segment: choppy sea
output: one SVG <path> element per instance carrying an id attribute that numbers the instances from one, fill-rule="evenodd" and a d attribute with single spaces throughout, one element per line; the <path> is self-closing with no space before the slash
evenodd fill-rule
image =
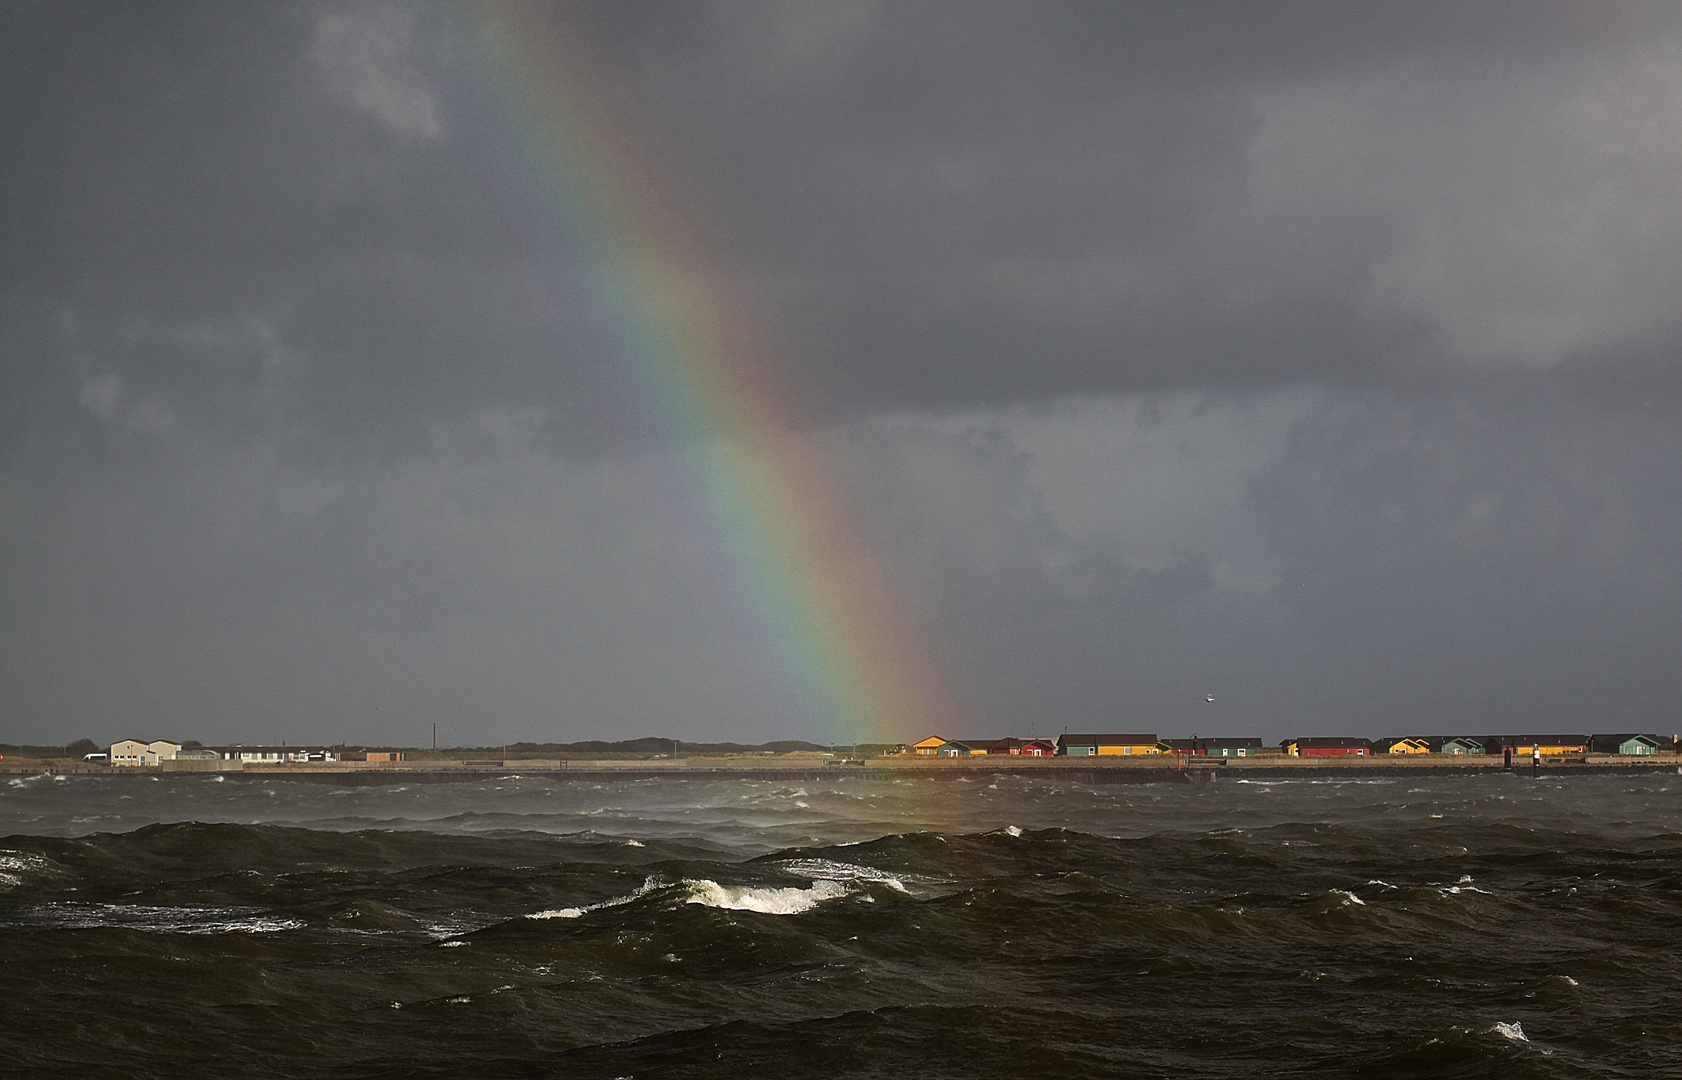
<path id="1" fill-rule="evenodd" d="M 1323 778 L 1092 787 L 1055 778 L 769 781 L 668 779 L 604 783 L 516 777 L 475 783 L 346 788 L 286 781 L 30 777 L 0 781 L 0 1076 L 128 1078 L 1106 1077 L 1549 1078 L 1682 1076 L 1682 775 Z"/>

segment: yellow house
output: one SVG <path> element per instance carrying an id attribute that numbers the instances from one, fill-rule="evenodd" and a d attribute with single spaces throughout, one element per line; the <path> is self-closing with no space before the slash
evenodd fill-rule
<path id="1" fill-rule="evenodd" d="M 1429 744 L 1419 738 L 1404 738 L 1396 740 L 1390 747 L 1387 753 L 1394 754 L 1427 754 L 1431 752 Z"/>
<path id="2" fill-rule="evenodd" d="M 1059 753 L 1064 756 L 1111 756 L 1157 754 L 1164 752 L 1164 748 L 1155 734 L 1123 734 L 1119 735 L 1067 734 L 1058 738 Z"/>
<path id="3" fill-rule="evenodd" d="M 1101 736 L 1097 748 L 1097 755 L 1134 755 L 1157 754 L 1162 752 L 1162 746 L 1154 733 L 1131 735 Z"/>
<path id="4" fill-rule="evenodd" d="M 949 741 L 939 736 L 930 736 L 912 745 L 911 752 L 916 755 L 932 756 L 937 754 L 940 747 L 945 745 Z"/>
<path id="5" fill-rule="evenodd" d="M 1587 752 L 1588 740 L 1585 736 L 1567 735 L 1523 735 L 1506 737 L 1503 741 L 1517 754 L 1531 754 L 1538 748 L 1542 756 L 1552 756 Z"/>

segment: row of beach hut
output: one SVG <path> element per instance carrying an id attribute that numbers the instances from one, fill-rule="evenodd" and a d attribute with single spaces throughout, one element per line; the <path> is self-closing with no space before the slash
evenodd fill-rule
<path id="1" fill-rule="evenodd" d="M 973 740 L 950 740 L 940 736 L 930 736 L 907 747 L 905 752 L 912 755 L 953 757 L 1000 754 L 1037 757 L 1064 756 L 1135 756 L 1165 754 L 1202 754 L 1212 756 L 1249 756 L 1262 752 L 1263 744 L 1259 738 L 1208 738 L 1163 740 L 1153 733 L 1113 734 L 1065 734 L 1056 738 Z"/>
<path id="2" fill-rule="evenodd" d="M 1675 750 L 1675 738 L 1646 733 L 1576 734 L 1527 734 L 1407 736 L 1376 740 L 1342 737 L 1321 737 L 1286 740 L 1281 746 L 1287 755 L 1310 757 L 1437 754 L 1466 755 L 1512 754 L 1554 756 L 1591 753 L 1613 755 L 1647 755 Z"/>
<path id="3" fill-rule="evenodd" d="M 1270 752 L 1299 757 L 1361 757 L 1385 755 L 1442 754 L 1453 756 L 1503 754 L 1555 756 L 1575 754 L 1646 755 L 1677 750 L 1676 738 L 1645 733 L 1461 735 L 1407 736 L 1373 740 L 1351 737 L 1302 737 L 1283 740 L 1276 750 L 1251 737 L 1161 739 L 1154 733 L 1112 734 L 1064 734 L 1056 738 L 1016 738 L 955 740 L 933 735 L 904 748 L 903 752 L 914 756 L 959 757 L 978 755 L 1009 755 L 1031 757 L 1074 756 L 1136 756 L 1170 754 L 1218 757 L 1248 757 Z"/>

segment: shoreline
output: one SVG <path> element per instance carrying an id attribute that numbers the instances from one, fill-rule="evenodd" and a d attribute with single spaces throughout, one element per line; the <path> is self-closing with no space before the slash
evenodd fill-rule
<path id="1" fill-rule="evenodd" d="M 185 761 L 138 767 L 25 765 L 0 765 L 0 775 L 94 776 L 140 778 L 169 776 L 280 779 L 359 786 L 404 783 L 466 782 L 514 776 L 592 782 L 661 779 L 749 779 L 811 782 L 846 777 L 871 780 L 984 778 L 994 776 L 1057 776 L 1084 783 L 1206 783 L 1220 779 L 1348 778 L 1447 775 L 1531 775 L 1531 760 L 1515 760 L 1509 770 L 1499 759 L 1477 763 L 1431 755 L 1437 760 L 1340 760 L 1284 759 L 1268 758 L 1171 761 L 1095 761 L 1088 759 L 1016 759 L 1008 761 L 918 761 L 887 759 L 835 766 L 819 760 L 767 762 L 762 759 L 680 759 L 664 761 L 520 760 L 493 762 L 320 763 L 253 766 L 249 763 Z M 1549 776 L 1629 774 L 1682 767 L 1678 757 L 1597 757 L 1544 758 L 1539 774 Z"/>

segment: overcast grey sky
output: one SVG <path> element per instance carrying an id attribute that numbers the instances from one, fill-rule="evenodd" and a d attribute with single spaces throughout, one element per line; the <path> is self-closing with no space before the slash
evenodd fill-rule
<path id="1" fill-rule="evenodd" d="M 553 11 L 636 139 L 651 148 L 814 412 L 807 446 L 849 480 L 867 538 L 916 611 L 966 717 L 948 737 L 1111 730 L 1263 736 L 1526 730 L 1675 732 L 1682 590 L 1682 8 L 1673 3 L 1024 3 L 845 0 L 602 0 Z M 147 3 L 0 0 L 0 741 L 62 742 L 78 736 L 321 741 L 482 742 L 669 734 L 689 739 L 845 738 L 805 717 L 673 465 L 681 450 L 610 409 L 568 282 L 586 256 L 551 227 L 469 52 L 498 9 L 393 2 Z"/>

